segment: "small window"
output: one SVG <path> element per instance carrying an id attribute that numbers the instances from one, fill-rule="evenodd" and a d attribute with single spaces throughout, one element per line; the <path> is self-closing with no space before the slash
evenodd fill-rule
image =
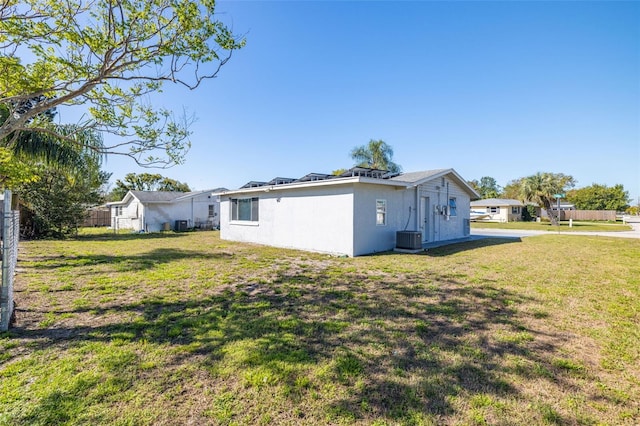
<path id="1" fill-rule="evenodd" d="M 457 216 L 457 209 L 456 198 L 454 197 L 450 197 L 449 200 L 449 216 Z"/>
<path id="2" fill-rule="evenodd" d="M 498 207 L 487 207 L 487 212 L 494 214 L 500 213 L 500 208 Z"/>
<path id="3" fill-rule="evenodd" d="M 211 205 L 208 205 L 208 216 L 210 217 L 214 217 L 215 215 L 215 206 L 213 204 L 209 204 Z"/>
<path id="4" fill-rule="evenodd" d="M 376 225 L 386 225 L 386 200 L 376 200 Z"/>
<path id="5" fill-rule="evenodd" d="M 520 214 L 520 207 L 518 206 L 512 206 L 512 214 Z"/>
<path id="6" fill-rule="evenodd" d="M 240 221 L 253 221 L 257 222 L 259 219 L 259 204 L 257 196 L 256 198 L 251 198 L 231 199 L 231 220 Z"/>

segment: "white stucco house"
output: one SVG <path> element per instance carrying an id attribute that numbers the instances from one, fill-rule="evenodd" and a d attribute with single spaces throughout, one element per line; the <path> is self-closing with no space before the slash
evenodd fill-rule
<path id="1" fill-rule="evenodd" d="M 219 227 L 220 213 L 220 194 L 226 190 L 224 187 L 215 189 L 191 192 L 145 191 L 129 191 L 124 197 L 122 201 L 108 203 L 111 214 L 111 227 L 115 229 L 130 229 L 134 231 L 155 232 L 166 230 L 185 230 L 189 228 L 212 229 Z"/>
<path id="2" fill-rule="evenodd" d="M 521 201 L 514 199 L 507 199 L 491 198 L 471 201 L 472 218 L 475 214 L 480 220 L 498 222 L 505 222 L 522 221 L 522 210 L 525 206 Z"/>
<path id="3" fill-rule="evenodd" d="M 277 178 L 269 182 L 249 182 L 240 189 L 228 191 L 220 195 L 221 202 L 220 235 L 222 239 L 256 243 L 280 247 L 355 256 L 392 250 L 397 246 L 397 232 L 402 231 L 402 238 L 418 239 L 418 245 L 461 238 L 469 235 L 470 200 L 480 197 L 453 168 L 391 175 L 385 171 L 361 168 L 354 168 L 339 176 L 312 173 L 299 179 Z"/>

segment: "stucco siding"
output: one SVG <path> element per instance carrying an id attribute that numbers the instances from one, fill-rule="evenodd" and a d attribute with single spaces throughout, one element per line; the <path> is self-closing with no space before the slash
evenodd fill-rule
<path id="1" fill-rule="evenodd" d="M 121 215 L 117 205 L 111 208 L 111 226 L 116 229 L 130 229 L 138 232 L 142 227 L 143 208 L 137 199 L 133 198 L 126 204 L 122 206 Z"/>
<path id="2" fill-rule="evenodd" d="M 423 243 L 456 239 L 467 236 L 469 232 L 470 198 L 478 195 L 451 169 L 430 173 L 424 172 L 407 174 L 408 181 L 380 179 L 368 176 L 355 176 L 316 182 L 296 182 L 289 184 L 253 187 L 247 186 L 221 195 L 221 239 L 250 242 L 274 246 L 355 256 L 391 250 L 396 246 L 396 232 L 401 231 L 423 231 Z M 455 213 L 450 205 L 450 199 L 455 199 Z M 256 205 L 259 211 L 258 218 L 254 217 Z M 384 222 L 379 218 L 383 212 Z"/>
<path id="3" fill-rule="evenodd" d="M 146 214 L 145 220 L 146 232 L 158 232 L 163 230 L 164 223 L 169 223 L 170 229 L 174 229 L 176 219 L 177 220 L 185 220 L 189 221 L 189 216 L 188 211 L 190 206 L 186 206 L 183 204 L 177 205 L 153 203 L 155 204 L 149 204 Z M 189 222 L 187 226 L 191 225 Z"/>
<path id="4" fill-rule="evenodd" d="M 156 203 L 148 205 L 146 211 L 145 224 L 147 232 L 156 232 L 163 229 L 163 224 L 168 222 L 173 230 L 176 220 L 186 220 L 189 228 L 197 226 L 202 226 L 208 219 L 209 205 L 214 205 L 214 211 L 219 212 L 218 202 L 214 198 L 210 198 L 206 193 L 199 196 L 166 204 L 162 203 Z M 213 226 L 217 227 L 219 219 L 219 215 L 212 217 Z"/>
<path id="5" fill-rule="evenodd" d="M 234 198 L 259 197 L 259 217 L 257 222 L 231 221 L 231 204 L 228 196 L 223 196 L 221 202 L 221 239 L 250 242 L 288 248 L 292 248 L 353 256 L 353 185 L 346 185 L 329 188 L 323 187 L 308 189 L 277 191 L 279 190 L 261 191 L 234 196 Z"/>
<path id="6" fill-rule="evenodd" d="M 396 244 L 396 232 L 402 230 L 415 230 L 414 226 L 415 222 L 410 221 L 412 214 L 409 209 L 415 213 L 415 190 L 403 188 L 399 189 L 395 187 L 383 187 L 376 185 L 356 185 L 354 201 L 354 256 L 392 250 Z M 386 223 L 382 225 L 377 224 L 376 200 L 386 200 Z"/>

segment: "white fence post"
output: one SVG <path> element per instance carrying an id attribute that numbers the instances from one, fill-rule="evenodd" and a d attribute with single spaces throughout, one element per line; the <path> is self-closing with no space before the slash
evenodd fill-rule
<path id="1" fill-rule="evenodd" d="M 2 219 L 2 277 L 0 285 L 0 331 L 6 331 L 8 330 L 14 307 L 13 298 L 13 285 L 18 253 L 19 231 L 19 213 L 11 210 L 11 204 L 12 195 L 10 190 L 4 190 L 4 201 Z"/>

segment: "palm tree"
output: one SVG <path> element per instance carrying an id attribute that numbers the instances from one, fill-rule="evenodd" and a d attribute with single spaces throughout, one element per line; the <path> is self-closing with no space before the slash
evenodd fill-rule
<path id="1" fill-rule="evenodd" d="M 351 157 L 357 162 L 355 166 L 362 167 L 366 167 L 381 170 L 387 170 L 393 173 L 398 173 L 401 171 L 401 167 L 392 161 L 393 154 L 393 150 L 390 145 L 389 145 L 382 140 L 375 140 L 371 139 L 368 144 L 354 148 L 351 152 Z"/>
<path id="2" fill-rule="evenodd" d="M 69 170 L 76 170 L 82 168 L 84 162 L 90 157 L 97 161 L 101 160 L 104 145 L 101 134 L 91 129 L 84 129 L 74 125 L 59 125 L 53 124 L 54 110 L 43 112 L 43 125 L 51 129 L 51 132 L 37 131 L 28 132 L 24 131 L 11 134 L 0 141 L 0 147 L 7 148 L 16 159 L 29 162 L 53 165 Z M 0 106 L 0 121 L 4 121 L 8 113 L 6 106 Z"/>
<path id="3" fill-rule="evenodd" d="M 81 169 L 85 161 L 90 157 L 100 162 L 102 154 L 100 153 L 103 143 L 101 134 L 92 130 L 80 129 L 73 125 L 61 125 L 56 127 L 57 136 L 36 132 L 23 132 L 15 138 L 7 146 L 13 153 L 17 157 L 27 161 L 39 162 L 70 170 Z M 67 139 L 62 139 L 57 135 L 61 135 Z"/>
<path id="4" fill-rule="evenodd" d="M 543 206 L 547 213 L 552 225 L 559 225 L 559 211 L 557 217 L 552 214 L 552 204 L 556 194 L 563 193 L 567 187 L 574 187 L 574 181 L 573 177 L 558 173 L 544 173 L 538 172 L 537 174 L 521 179 L 520 195 L 523 200 L 533 202 Z"/>
<path id="5" fill-rule="evenodd" d="M 15 132 L 0 140 L 0 147 L 17 162 L 21 162 L 25 164 L 45 164 L 67 170 L 81 170 L 89 157 L 97 161 L 102 160 L 103 142 L 101 134 L 91 129 L 85 129 L 72 125 L 57 125 L 53 123 L 56 110 L 48 110 L 41 114 L 40 131 L 27 131 Z M 0 105 L 0 122 L 4 122 L 9 114 L 8 108 L 4 105 Z M 9 176 L 3 176 L 0 171 L 0 182 L 7 182 L 11 180 Z"/>
<path id="6" fill-rule="evenodd" d="M 73 174 L 83 174 L 88 163 L 100 164 L 103 158 L 103 140 L 101 134 L 91 129 L 85 129 L 72 125 L 57 125 L 52 123 L 54 113 L 46 111 L 43 125 L 49 126 L 53 129 L 51 133 L 44 132 L 26 131 L 14 133 L 0 141 L 0 189 L 15 189 L 22 184 L 38 179 L 40 170 L 39 165 L 54 167 L 61 172 Z M 16 195 L 12 200 L 12 207 L 17 209 L 20 202 Z M 0 121 L 7 115 L 7 109 L 0 107 Z M 10 160 L 8 164 L 3 160 Z"/>

